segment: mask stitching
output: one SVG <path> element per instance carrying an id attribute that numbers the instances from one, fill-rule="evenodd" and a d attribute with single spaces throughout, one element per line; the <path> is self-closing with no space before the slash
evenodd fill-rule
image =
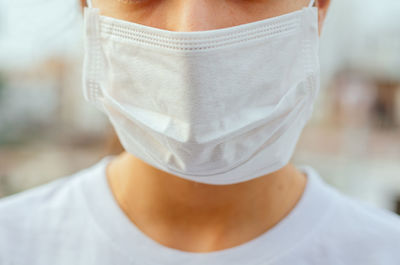
<path id="1" fill-rule="evenodd" d="M 194 44 L 201 44 L 207 42 L 213 43 L 219 41 L 224 41 L 224 39 L 236 39 L 250 35 L 261 33 L 268 34 L 268 31 L 272 31 L 273 29 L 278 28 L 288 27 L 289 29 L 293 28 L 297 26 L 300 19 L 299 18 L 295 18 L 286 22 L 274 23 L 269 24 L 271 25 L 266 25 L 252 29 L 244 30 L 233 32 L 229 34 L 224 34 L 220 36 L 207 36 L 196 38 L 177 38 L 162 36 L 156 34 L 150 33 L 137 29 L 128 28 L 115 22 L 108 23 L 101 20 L 101 27 L 103 31 L 110 32 L 114 31 L 116 29 L 126 35 L 131 36 L 137 36 L 137 38 L 157 39 L 161 41 L 166 41 L 170 43 L 179 42 L 184 42 L 189 45 Z M 192 41 L 198 41 L 197 43 Z"/>
<path id="2" fill-rule="evenodd" d="M 218 174 L 222 174 L 233 169 L 234 168 L 238 167 L 245 163 L 254 156 L 257 154 L 253 154 L 250 158 L 246 160 L 245 159 L 241 162 L 243 163 L 236 163 L 234 167 L 225 171 L 221 173 L 216 173 Z M 97 53 L 95 50 L 93 54 L 97 56 L 96 57 L 99 61 L 101 56 L 100 50 L 97 50 Z M 98 91 L 100 95 L 101 94 L 100 87 L 97 87 L 97 90 L 92 92 L 94 96 Z M 305 86 L 306 85 L 308 85 L 309 88 L 312 89 L 312 86 L 310 82 L 306 82 Z M 183 174 L 171 168 L 168 165 L 165 167 L 170 168 L 171 171 L 174 171 L 180 174 Z M 199 175 L 201 176 L 206 178 L 214 174 L 208 174 L 206 175 Z M 94 74 L 94 75 L 100 77 L 98 72 L 96 70 Z M 158 161 L 151 156 L 148 157 L 152 159 L 155 161 Z M 94 81 L 98 79 L 93 79 L 92 81 L 98 85 L 97 82 Z M 304 64 L 305 69 L 308 64 L 306 63 L 305 63 Z M 98 70 L 99 67 L 96 67 L 93 69 Z M 99 37 L 98 39 L 97 37 L 97 41 L 100 41 Z M 310 78 L 307 78 L 307 80 L 310 80 Z M 304 110 L 300 112 L 302 112 L 306 111 L 302 108 Z M 309 55 L 308 52 L 306 56 Z M 127 136 L 131 137 L 129 134 Z M 92 15 L 96 15 L 98 14 L 94 14 Z M 305 45 L 303 48 L 305 49 Z M 159 164 L 163 165 L 162 163 Z M 308 109 L 310 108 L 305 108 Z M 197 175 L 198 177 L 198 174 L 196 174 Z"/>
<path id="3" fill-rule="evenodd" d="M 108 32 L 101 32 L 107 35 L 111 35 L 112 37 L 125 39 L 127 40 L 134 41 L 142 43 L 146 43 L 150 45 L 176 50 L 203 50 L 216 48 L 223 47 L 238 43 L 260 39 L 268 37 L 269 38 L 285 34 L 285 33 L 289 34 L 295 31 L 295 27 L 287 29 L 279 30 L 271 33 L 267 36 L 263 35 L 248 37 L 246 39 L 242 39 L 227 41 L 224 43 L 215 42 L 215 44 L 209 43 L 211 44 L 204 44 L 204 46 L 196 47 L 185 47 L 193 44 L 182 44 L 181 43 L 182 47 L 173 46 L 167 44 L 170 43 L 174 45 L 178 45 L 177 44 L 165 41 L 161 41 L 157 42 L 156 40 L 148 40 L 139 38 L 135 38 L 132 36 L 127 36 L 118 32 L 119 31 L 113 31 L 112 33 Z"/>
<path id="4" fill-rule="evenodd" d="M 304 9 L 290 13 L 275 17 L 230 27 L 213 30 L 200 31 L 194 32 L 177 32 L 159 29 L 127 21 L 105 16 L 99 16 L 102 25 L 112 25 L 112 27 L 121 27 L 128 31 L 135 33 L 136 32 L 145 35 L 147 35 L 167 40 L 187 41 L 215 39 L 224 38 L 230 38 L 231 36 L 235 36 L 239 34 L 247 34 L 251 32 L 259 30 L 262 28 L 270 27 L 274 25 L 297 23 L 301 19 L 302 13 L 308 8 L 302 8 Z M 181 35 L 193 34 L 193 37 L 185 37 L 159 36 L 164 33 L 173 34 L 183 34 Z M 218 34 L 219 31 L 224 35 L 210 36 L 200 36 L 198 35 L 213 34 Z M 161 31 L 161 33 L 152 33 L 148 31 Z M 252 27 L 250 28 L 243 28 L 241 27 Z"/>
<path id="5" fill-rule="evenodd" d="M 87 96 L 90 101 L 94 102 L 97 107 L 100 107 L 101 104 L 99 104 L 98 99 L 101 95 L 101 91 L 99 81 L 99 72 L 102 64 L 101 59 L 100 53 L 101 45 L 99 37 L 98 28 L 98 22 L 96 18 L 96 14 L 91 9 L 86 10 L 85 22 L 86 26 L 86 30 L 88 30 L 88 25 L 94 28 L 95 33 L 89 33 L 86 39 L 86 45 L 85 49 L 87 50 L 86 59 L 87 63 L 86 67 L 88 76 L 86 81 L 87 83 Z"/>

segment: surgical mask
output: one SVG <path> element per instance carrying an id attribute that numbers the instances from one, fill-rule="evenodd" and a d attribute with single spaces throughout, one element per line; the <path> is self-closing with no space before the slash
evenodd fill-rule
<path id="1" fill-rule="evenodd" d="M 109 118 L 122 144 L 126 151 L 156 168 L 185 179 L 208 184 L 223 185 L 247 181 L 281 169 L 289 162 L 301 132 L 310 117 L 319 87 L 318 32 L 318 13 L 312 1 L 309 6 L 291 13 L 259 21 L 221 29 L 191 32 L 173 32 L 100 15 L 98 8 L 85 8 L 85 50 L 83 84 L 86 99 L 96 104 Z"/>

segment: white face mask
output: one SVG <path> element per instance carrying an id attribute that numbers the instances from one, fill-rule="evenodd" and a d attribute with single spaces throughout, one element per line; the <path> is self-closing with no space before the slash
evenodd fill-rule
<path id="1" fill-rule="evenodd" d="M 174 32 L 151 27 L 99 15 L 99 10 L 95 8 L 85 8 L 85 42 L 84 85 L 85 97 L 108 115 L 124 147 L 128 152 L 159 169 L 189 180 L 210 184 L 231 184 L 245 181 L 268 174 L 281 168 L 289 162 L 300 134 L 310 116 L 319 86 L 318 35 L 318 20 L 317 9 L 312 4 L 298 11 L 273 18 L 223 29 L 192 32 Z"/>

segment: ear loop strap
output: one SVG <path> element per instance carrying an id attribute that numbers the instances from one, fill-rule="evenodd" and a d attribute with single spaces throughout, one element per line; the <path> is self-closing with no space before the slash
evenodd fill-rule
<path id="1" fill-rule="evenodd" d="M 313 6 L 315 2 L 315 0 L 311 0 L 309 4 L 309 7 L 313 7 Z M 88 0 L 86 1 L 90 1 L 92 0 Z"/>

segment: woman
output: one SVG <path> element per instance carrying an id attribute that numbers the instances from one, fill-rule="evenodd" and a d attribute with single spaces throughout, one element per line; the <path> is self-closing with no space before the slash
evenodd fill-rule
<path id="1" fill-rule="evenodd" d="M 2 200 L 0 207 L 0 264 L 226 264 L 386 264 L 400 264 L 400 221 L 394 214 L 369 207 L 346 197 L 324 183 L 311 167 L 296 168 L 289 162 L 300 133 L 310 116 L 319 85 L 318 38 L 329 4 L 329 0 L 259 0 L 255 1 L 173 0 L 94 0 L 85 10 L 84 95 L 109 117 L 126 151 L 116 157 L 107 157 L 92 167 L 65 178 Z"/>

